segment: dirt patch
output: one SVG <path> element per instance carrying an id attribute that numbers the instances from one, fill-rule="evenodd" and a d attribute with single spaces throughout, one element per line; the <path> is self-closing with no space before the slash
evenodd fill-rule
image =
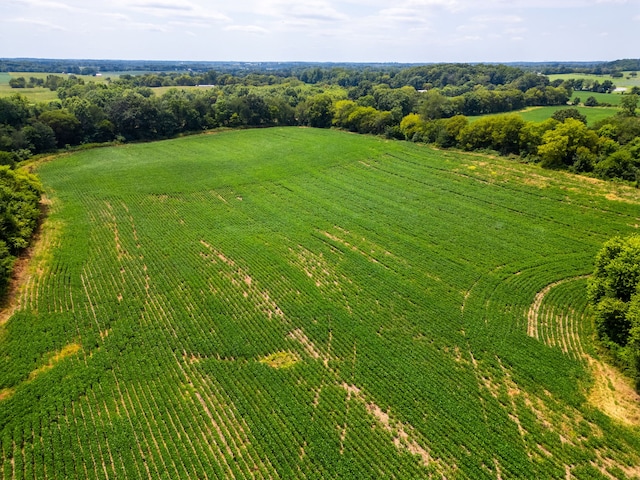
<path id="1" fill-rule="evenodd" d="M 52 354 L 49 359 L 48 362 L 30 373 L 29 380 L 33 380 L 39 375 L 53 368 L 57 363 L 63 359 L 68 357 L 78 352 L 82 349 L 81 345 L 77 343 L 71 343 L 62 348 L 61 350 Z"/>
<path id="2" fill-rule="evenodd" d="M 615 201 L 632 204 L 636 204 L 638 203 L 637 199 L 626 198 L 622 197 L 619 196 L 614 193 L 611 193 L 606 195 L 606 199 L 611 201 Z"/>
<path id="3" fill-rule="evenodd" d="M 306 335 L 301 329 L 296 329 L 288 334 L 288 338 L 295 340 L 301 344 L 305 349 L 305 350 L 310 357 L 316 360 L 323 359 L 325 366 L 328 364 L 328 358 L 320 353 L 315 345 Z"/>
<path id="4" fill-rule="evenodd" d="M 608 416 L 628 426 L 640 426 L 640 396 L 633 388 L 630 380 L 625 377 L 613 367 L 586 354 L 585 356 L 594 378 L 594 383 L 588 395 L 589 402 Z"/>
<path id="5" fill-rule="evenodd" d="M 0 402 L 9 398 L 15 393 L 15 389 L 11 388 L 6 388 L 1 390 L 0 391 Z"/>
<path id="6" fill-rule="evenodd" d="M 397 449 L 403 448 L 407 450 L 411 453 L 420 457 L 423 465 L 428 466 L 434 462 L 434 460 L 429 452 L 414 439 L 412 438 L 413 434 L 412 428 L 392 419 L 389 414 L 376 404 L 366 400 L 361 390 L 354 385 L 343 383 L 342 387 L 347 391 L 348 399 L 354 398 L 364 403 L 368 413 L 374 417 L 379 425 L 385 430 L 394 436 L 394 443 Z"/>
<path id="7" fill-rule="evenodd" d="M 269 366 L 276 369 L 285 369 L 291 367 L 300 361 L 299 357 L 294 353 L 284 351 L 280 351 L 269 355 L 260 360 L 260 362 Z"/>

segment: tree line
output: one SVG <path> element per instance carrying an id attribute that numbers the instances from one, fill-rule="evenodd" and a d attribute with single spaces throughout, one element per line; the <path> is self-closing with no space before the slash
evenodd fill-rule
<path id="1" fill-rule="evenodd" d="M 634 379 L 636 388 L 640 392 L 640 235 L 633 235 L 626 238 L 616 237 L 606 242 L 596 258 L 594 273 L 589 282 L 589 299 L 595 313 L 596 331 L 599 340 L 616 364 L 628 373 Z"/>
<path id="2" fill-rule="evenodd" d="M 58 101 L 34 104 L 19 94 L 0 99 L 0 164 L 12 165 L 32 155 L 83 144 L 153 140 L 220 127 L 232 128 L 283 125 L 297 125 L 321 128 L 337 127 L 355 132 L 471 150 L 495 151 L 503 155 L 514 155 L 553 168 L 566 168 L 575 172 L 631 181 L 638 181 L 640 122 L 636 114 L 638 94 L 624 95 L 620 114 L 589 128 L 575 109 L 561 109 L 557 117 L 541 123 L 524 122 L 518 115 L 491 116 L 471 122 L 468 117 L 518 110 L 528 106 L 566 106 L 573 93 L 572 81 L 551 84 L 546 76 L 502 66 L 458 66 L 446 75 L 444 65 L 403 69 L 384 83 L 378 73 L 363 69 L 352 72 L 357 78 L 371 76 L 350 86 L 339 84 L 348 77 L 340 75 L 338 67 L 321 72 L 304 70 L 312 82 L 330 78 L 329 83 L 307 83 L 292 77 L 275 81 L 272 74 L 253 74 L 240 77 L 213 71 L 199 75 L 165 74 L 126 75 L 109 82 L 91 82 L 75 76 L 48 75 L 42 82 L 57 93 Z M 206 88 L 195 89 L 171 88 L 158 95 L 148 84 L 187 83 L 186 79 L 206 82 Z M 417 77 L 431 80 L 429 88 L 420 90 L 409 84 Z M 470 87 L 481 75 L 484 80 Z"/>
<path id="3" fill-rule="evenodd" d="M 0 99 L 0 164 L 12 165 L 33 155 L 67 147 L 96 143 L 153 140 L 210 129 L 286 125 L 300 125 L 322 128 L 337 127 L 352 131 L 469 150 L 495 151 L 503 155 L 516 155 L 552 168 L 564 168 L 601 177 L 637 181 L 640 125 L 636 113 L 638 94 L 624 95 L 621 113 L 590 128 L 576 110 L 564 109 L 557 117 L 541 123 L 524 122 L 518 115 L 487 117 L 471 122 L 467 117 L 513 111 L 529 106 L 566 106 L 573 93 L 574 80 L 550 83 L 546 76 L 506 66 L 468 65 L 434 65 L 400 69 L 392 75 L 382 70 L 306 67 L 299 71 L 299 77 L 279 77 L 269 73 L 255 73 L 239 76 L 213 71 L 196 75 L 181 73 L 126 75 L 108 82 L 92 82 L 73 75 L 63 76 L 51 74 L 42 79 L 43 85 L 57 92 L 58 101 L 34 105 L 19 94 Z M 157 95 L 150 85 L 177 86 Z M 193 83 L 204 84 L 207 88 L 195 89 L 178 88 Z"/>
<path id="4" fill-rule="evenodd" d="M 8 165 L 0 166 L 0 300 L 4 296 L 8 284 L 11 277 L 15 261 L 20 252 L 27 247 L 37 224 L 40 214 L 39 206 L 42 189 L 38 179 L 34 176 L 26 172 L 12 170 Z"/>

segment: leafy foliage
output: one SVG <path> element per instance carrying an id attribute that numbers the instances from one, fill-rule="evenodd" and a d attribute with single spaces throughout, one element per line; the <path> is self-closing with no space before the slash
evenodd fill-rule
<path id="1" fill-rule="evenodd" d="M 640 356 L 640 253 L 640 235 L 634 235 L 626 238 L 615 237 L 606 242 L 596 257 L 594 274 L 589 283 L 589 299 L 595 310 L 598 337 L 606 347 L 610 349 L 615 359 L 628 368 L 635 379 L 637 387 L 640 390 L 640 364 L 638 360 Z"/>
<path id="2" fill-rule="evenodd" d="M 7 166 L 0 165 L 0 293 L 4 293 L 7 283 L 10 278 L 15 257 L 29 242 L 40 215 L 39 205 L 42 188 L 38 180 L 32 175 L 12 170 Z"/>

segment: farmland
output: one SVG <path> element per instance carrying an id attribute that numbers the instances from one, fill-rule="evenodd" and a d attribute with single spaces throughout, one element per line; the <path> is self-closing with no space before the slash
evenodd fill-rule
<path id="1" fill-rule="evenodd" d="M 640 86 L 640 78 L 630 76 L 630 72 L 623 72 L 623 77 L 617 78 L 613 77 L 610 75 L 603 75 L 576 73 L 556 74 L 548 75 L 550 81 L 573 79 L 583 79 L 586 81 L 597 81 L 601 83 L 604 81 L 609 80 L 613 82 L 617 87 L 630 89 L 634 86 Z M 588 96 L 590 92 L 579 92 Z"/>
<path id="2" fill-rule="evenodd" d="M 640 476 L 640 410 L 627 382 L 597 356 L 584 288 L 597 250 L 611 236 L 638 231 L 640 195 L 635 189 L 507 161 L 336 131 L 304 128 L 270 128 L 201 135 L 160 142 L 95 149 L 65 155 L 37 167 L 46 191 L 48 214 L 7 320 L 0 327 L 0 467 L 3 478 L 584 478 L 631 478 Z"/>
<path id="3" fill-rule="evenodd" d="M 587 123 L 590 127 L 599 121 L 615 115 L 620 111 L 618 108 L 610 107 L 594 107 L 572 106 L 562 107 L 555 106 L 551 107 L 530 107 L 514 112 L 520 116 L 523 120 L 531 122 L 541 122 L 552 117 L 555 112 L 564 108 L 574 108 L 587 118 Z M 504 114 L 491 114 L 487 115 L 468 117 L 471 123 L 485 117 L 502 115 Z"/>

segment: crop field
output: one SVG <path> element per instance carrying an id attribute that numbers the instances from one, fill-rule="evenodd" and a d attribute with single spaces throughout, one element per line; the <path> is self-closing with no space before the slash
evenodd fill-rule
<path id="1" fill-rule="evenodd" d="M 341 479 L 516 478 L 608 479 L 640 477 L 640 407 L 627 381 L 599 358 L 591 342 L 593 331 L 584 291 L 596 252 L 611 236 L 636 232 L 640 221 L 640 193 L 633 189 L 502 160 L 330 130 L 275 128 L 224 132 L 153 143 L 96 149 L 69 154 L 37 166 L 47 193 L 48 215 L 0 332 L 0 476 L 7 479 L 106 478 L 337 478 Z"/>

